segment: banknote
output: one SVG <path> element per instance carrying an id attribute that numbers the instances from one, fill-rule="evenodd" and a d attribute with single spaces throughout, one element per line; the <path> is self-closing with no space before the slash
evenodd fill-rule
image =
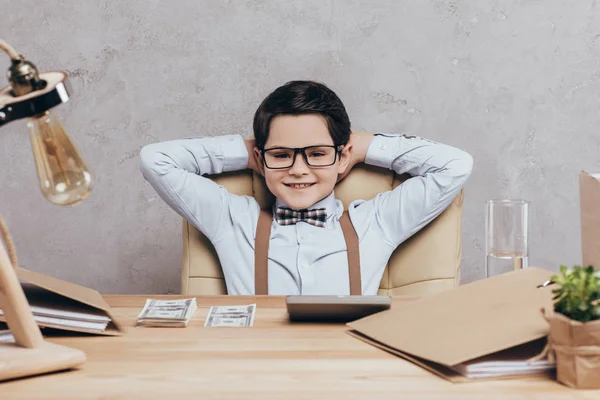
<path id="1" fill-rule="evenodd" d="M 249 327 L 253 326 L 256 307 L 255 303 L 250 305 L 234 306 L 215 306 L 211 307 L 205 322 L 205 327 Z"/>
<path id="2" fill-rule="evenodd" d="M 137 325 L 142 326 L 165 327 L 183 327 L 187 326 L 197 307 L 196 298 L 189 298 L 187 299 L 165 300 L 147 299 L 145 304 L 142 310 L 137 317 Z"/>

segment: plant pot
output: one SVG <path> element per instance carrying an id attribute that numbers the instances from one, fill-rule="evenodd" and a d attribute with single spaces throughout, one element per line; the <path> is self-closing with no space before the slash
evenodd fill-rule
<path id="1" fill-rule="evenodd" d="M 600 319 L 584 323 L 570 319 L 561 314 L 546 310 L 545 317 L 550 325 L 548 340 L 548 356 L 550 361 L 556 360 L 556 366 L 557 380 L 564 385 L 574 388 L 585 389 L 600 388 Z"/>

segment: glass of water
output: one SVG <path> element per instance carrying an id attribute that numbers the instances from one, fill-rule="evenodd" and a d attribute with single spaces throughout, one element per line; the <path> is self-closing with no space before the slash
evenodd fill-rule
<path id="1" fill-rule="evenodd" d="M 516 199 L 502 199 L 498 200 L 487 200 L 486 205 L 485 221 L 486 239 L 486 278 L 511 271 L 526 268 L 528 264 L 529 207 L 531 203 L 526 200 Z"/>

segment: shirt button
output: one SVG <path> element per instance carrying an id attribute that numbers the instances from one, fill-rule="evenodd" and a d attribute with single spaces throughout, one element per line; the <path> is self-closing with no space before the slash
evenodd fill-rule
<path id="1" fill-rule="evenodd" d="M 230 137 L 229 140 L 229 141 L 233 141 L 236 139 L 234 137 Z"/>
<path id="2" fill-rule="evenodd" d="M 386 145 L 383 145 L 383 143 L 380 147 L 381 150 L 385 150 L 386 149 Z"/>

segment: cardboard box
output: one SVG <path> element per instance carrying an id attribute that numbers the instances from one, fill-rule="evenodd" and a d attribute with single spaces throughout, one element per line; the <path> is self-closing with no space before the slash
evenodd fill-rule
<path id="1" fill-rule="evenodd" d="M 580 174 L 580 207 L 581 229 L 582 252 L 583 258 L 583 267 L 593 265 L 596 270 L 600 269 L 600 173 L 596 174 L 591 174 L 582 171 Z"/>

